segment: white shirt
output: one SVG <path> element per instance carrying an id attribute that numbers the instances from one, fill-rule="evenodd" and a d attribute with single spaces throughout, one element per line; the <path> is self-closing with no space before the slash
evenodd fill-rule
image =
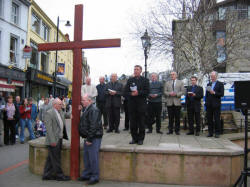
<path id="1" fill-rule="evenodd" d="M 39 100 L 39 101 L 38 105 L 39 111 L 44 103 L 44 100 Z"/>
<path id="2" fill-rule="evenodd" d="M 97 91 L 96 86 L 91 84 L 92 85 L 90 85 L 84 84 L 86 85 L 82 85 L 81 90 L 81 95 L 84 96 L 82 95 L 86 94 L 92 98 L 92 99 L 96 97 L 97 95 Z"/>
<path id="3" fill-rule="evenodd" d="M 60 132 L 60 136 L 58 137 L 63 138 L 63 122 L 61 116 L 57 110 L 55 109 L 54 109 L 57 115 L 57 116 L 61 130 Z"/>

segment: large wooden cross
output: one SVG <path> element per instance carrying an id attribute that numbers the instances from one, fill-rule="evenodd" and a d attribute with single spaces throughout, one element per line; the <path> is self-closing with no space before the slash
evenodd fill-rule
<path id="1" fill-rule="evenodd" d="M 120 47 L 121 39 L 115 39 L 93 40 L 88 40 L 82 41 L 83 19 L 83 5 L 81 4 L 79 5 L 75 5 L 75 9 L 74 32 L 74 42 L 43 43 L 38 45 L 38 51 L 42 51 L 65 50 L 73 50 L 73 75 L 72 98 L 72 115 L 73 117 L 71 121 L 71 137 L 70 170 L 70 175 L 72 179 L 77 179 L 79 175 L 79 160 L 80 140 L 78 131 L 78 127 L 80 119 L 80 111 L 78 110 L 78 106 L 80 103 L 81 96 L 82 74 L 82 49 L 97 48 Z"/>

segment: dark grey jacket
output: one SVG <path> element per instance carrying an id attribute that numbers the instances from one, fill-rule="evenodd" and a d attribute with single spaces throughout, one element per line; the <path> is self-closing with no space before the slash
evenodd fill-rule
<path id="1" fill-rule="evenodd" d="M 151 82 L 149 86 L 149 95 L 148 99 L 149 97 L 149 102 L 162 102 L 162 99 L 163 87 L 162 83 L 158 81 L 154 81 L 156 82 Z M 157 94 L 157 97 L 153 98 L 150 95 L 151 94 Z"/>
<path id="2" fill-rule="evenodd" d="M 121 107 L 121 98 L 123 87 L 124 86 L 120 83 L 116 81 L 117 82 L 111 83 L 113 82 L 109 82 L 106 86 L 105 92 L 106 96 L 106 108 L 111 107 L 112 104 L 115 107 Z M 116 94 L 114 95 L 110 95 L 108 89 L 110 89 L 116 91 Z"/>
<path id="3" fill-rule="evenodd" d="M 94 138 L 102 138 L 103 134 L 103 129 L 102 124 L 100 111 L 99 110 L 95 105 L 92 104 L 87 107 L 81 116 L 80 120 L 79 129 L 79 133 L 81 137 L 86 139 L 88 142 L 92 142 Z"/>

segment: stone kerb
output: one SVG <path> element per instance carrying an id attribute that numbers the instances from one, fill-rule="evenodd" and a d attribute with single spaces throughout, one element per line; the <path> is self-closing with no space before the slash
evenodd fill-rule
<path id="1" fill-rule="evenodd" d="M 101 179 L 107 180 L 155 183 L 189 185 L 231 186 L 239 176 L 243 166 L 243 149 L 229 141 L 223 138 L 220 143 L 225 147 L 225 149 L 193 148 L 183 144 L 165 143 L 161 143 L 157 146 L 143 145 L 144 146 L 130 145 L 102 145 L 100 155 L 100 173 Z M 45 138 L 39 138 L 29 142 L 30 146 L 30 153 L 29 166 L 32 173 L 41 175 L 43 171 L 44 166 L 47 155 L 47 149 L 44 144 Z M 65 174 L 69 175 L 70 169 L 70 141 L 64 141 L 62 151 L 62 168 Z M 81 142 L 80 162 L 81 171 L 83 168 L 82 143 Z"/>

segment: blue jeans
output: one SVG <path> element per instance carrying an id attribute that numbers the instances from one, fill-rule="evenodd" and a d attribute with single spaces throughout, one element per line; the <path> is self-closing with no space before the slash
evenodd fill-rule
<path id="1" fill-rule="evenodd" d="M 99 152 L 101 144 L 101 138 L 95 138 L 94 140 L 93 138 L 92 144 L 88 146 L 87 144 L 86 146 L 86 140 L 85 142 L 84 140 L 83 162 L 84 160 L 84 169 L 81 175 L 82 178 L 86 178 L 90 180 L 91 181 L 99 180 Z"/>
<path id="2" fill-rule="evenodd" d="M 20 141 L 23 142 L 25 137 L 24 136 L 24 132 L 26 125 L 27 127 L 30 135 L 30 139 L 35 139 L 35 137 L 32 127 L 31 119 L 27 119 L 28 118 L 24 119 L 20 119 L 21 130 L 20 135 Z"/>

